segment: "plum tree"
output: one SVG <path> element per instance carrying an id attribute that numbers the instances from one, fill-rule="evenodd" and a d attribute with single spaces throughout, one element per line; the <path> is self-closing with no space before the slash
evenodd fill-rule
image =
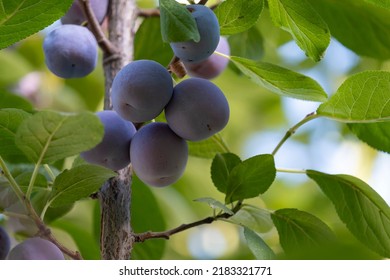
<path id="1" fill-rule="evenodd" d="M 61 22 L 64 24 L 73 24 L 80 25 L 86 21 L 86 18 L 83 12 L 83 10 L 79 1 L 75 0 L 66 14 L 61 18 Z M 108 8 L 109 0 L 90 0 L 90 3 L 93 11 L 99 23 L 102 23 L 107 13 Z"/>
<path id="2" fill-rule="evenodd" d="M 113 170 L 118 170 L 127 166 L 130 162 L 129 150 L 131 141 L 136 131 L 134 124 L 121 118 L 115 111 L 105 110 L 96 113 L 104 126 L 104 135 L 102 141 L 95 147 L 87 151 L 81 153 L 81 157 L 90 163 L 100 165 Z"/>
<path id="3" fill-rule="evenodd" d="M 96 66 L 98 57 L 98 48 L 96 40 L 94 36 L 86 27 L 70 24 L 62 25 L 53 30 L 45 37 L 43 47 L 45 58 L 45 62 L 50 71 L 56 75 L 63 78 L 78 78 L 86 76 L 94 70 Z"/>
<path id="4" fill-rule="evenodd" d="M 214 84 L 206 79 L 196 78 L 191 78 L 181 82 L 175 86 L 172 98 L 165 109 L 165 113 L 168 125 L 176 134 L 184 139 L 192 141 L 199 141 L 207 138 L 222 130 L 228 122 L 230 113 L 228 101 L 222 91 Z"/>
<path id="5" fill-rule="evenodd" d="M 203 61 L 194 63 L 188 62 L 183 62 L 189 76 L 207 79 L 212 79 L 220 75 L 226 68 L 229 62 L 229 59 L 220 55 L 214 53 L 209 57 Z M 225 37 L 221 37 L 216 50 L 221 53 L 228 55 L 230 55 L 230 49 L 228 41 Z"/>
<path id="6" fill-rule="evenodd" d="M 199 42 L 192 41 L 180 42 L 171 42 L 170 44 L 176 56 L 184 62 L 198 62 L 207 58 L 214 52 L 218 44 L 220 36 L 219 25 L 218 20 L 216 16 L 212 10 L 206 6 L 200 5 L 188 5 L 187 8 L 191 13 L 196 22 L 197 26 L 200 36 Z"/>
<path id="7" fill-rule="evenodd" d="M 138 60 L 130 63 L 121 69 L 115 77 L 113 81 L 111 94 L 113 109 L 124 119 L 134 122 L 144 122 L 149 121 L 158 116 L 162 111 L 171 98 L 173 90 L 173 81 L 168 71 L 160 64 L 151 60 Z"/>
<path id="8" fill-rule="evenodd" d="M 186 166 L 188 158 L 188 147 L 186 141 L 176 135 L 169 127 L 166 123 L 154 122 L 143 126 L 134 136 L 130 150 L 130 156 L 133 168 L 137 176 L 144 182 L 152 186 L 160 187 L 169 185 L 177 181 L 182 175 Z"/>
<path id="9" fill-rule="evenodd" d="M 26 240 L 19 244 L 14 247 L 9 253 L 7 257 L 8 260 L 64 260 L 64 256 L 61 251 L 56 245 L 49 241 L 39 237 L 35 237 Z"/>
<path id="10" fill-rule="evenodd" d="M 10 249 L 10 239 L 8 234 L 3 227 L 0 226 L 0 260 L 4 260 L 6 257 Z"/>

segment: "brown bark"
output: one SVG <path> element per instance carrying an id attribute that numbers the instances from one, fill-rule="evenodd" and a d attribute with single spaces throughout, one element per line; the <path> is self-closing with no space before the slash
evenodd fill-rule
<path id="1" fill-rule="evenodd" d="M 118 176 L 108 181 L 102 188 L 99 195 L 101 207 L 101 255 L 102 259 L 113 260 L 125 260 L 130 258 L 134 240 L 132 232 L 130 211 L 131 199 L 131 166 L 119 171 Z M 110 0 L 109 15 L 108 14 L 109 24 L 108 38 L 117 51 L 114 55 L 106 52 L 104 59 L 105 87 L 106 95 L 105 93 L 104 109 L 108 110 L 112 108 L 110 97 L 110 92 L 113 80 L 118 71 L 128 63 L 133 60 L 134 46 L 134 28 L 137 15 L 137 9 L 135 0 Z"/>

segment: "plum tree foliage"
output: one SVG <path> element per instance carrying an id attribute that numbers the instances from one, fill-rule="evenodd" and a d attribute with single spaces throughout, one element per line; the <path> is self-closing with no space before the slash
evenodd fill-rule
<path id="1" fill-rule="evenodd" d="M 284 144 L 307 123 L 318 124 L 315 129 L 310 127 L 296 139 L 316 150 L 329 138 L 317 135 L 324 133 L 328 123 L 337 124 L 342 137 L 364 142 L 369 151 L 365 163 L 373 165 L 372 155 L 388 156 L 380 151 L 389 153 L 390 75 L 386 62 L 390 57 L 390 30 L 390 9 L 379 0 L 312 1 L 274 0 L 177 1 L 173 0 L 148 1 L 122 0 L 58 0 L 48 1 L 33 0 L 17 5 L 3 0 L 4 12 L 0 16 L 0 61 L 5 69 L 0 76 L 0 259 L 129 259 L 156 259 L 182 257 L 259 259 L 358 258 L 390 258 L 390 208 L 384 197 L 360 178 L 346 174 L 329 174 L 309 166 L 299 167 L 299 157 Z M 319 82 L 304 74 L 330 56 L 326 50 L 335 38 L 358 57 L 355 66 L 338 77 L 329 96 Z M 303 112 L 304 106 L 298 108 L 304 117 L 272 143 L 272 148 L 250 157 L 240 150 L 248 135 L 285 126 L 290 115 L 282 104 L 290 98 L 314 102 L 314 111 Z M 207 255 L 212 246 L 203 251 L 199 239 L 184 235 L 183 239 L 196 243 L 196 252 L 190 256 L 182 248 L 184 243 L 163 240 L 189 229 L 211 223 L 222 228 L 221 235 L 231 234 L 225 255 Z M 278 50 L 288 42 L 301 52 L 302 60 L 297 63 L 283 58 Z M 80 211 L 92 211 L 81 227 L 73 222 Z M 298 174 L 299 180 L 283 181 L 282 173 Z M 292 159 L 293 169 L 280 166 L 282 159 Z M 52 226 L 61 230 L 66 237 L 52 233 Z M 69 247 L 62 244 L 69 238 L 75 242 Z M 38 32 L 55 21 L 56 25 L 42 32 Z M 314 156 L 317 163 L 320 159 L 317 152 Z"/>

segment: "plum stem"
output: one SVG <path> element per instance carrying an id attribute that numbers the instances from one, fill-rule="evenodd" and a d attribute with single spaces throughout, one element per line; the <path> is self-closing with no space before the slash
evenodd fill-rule
<path id="1" fill-rule="evenodd" d="M 154 8 L 150 9 L 138 9 L 138 16 L 146 18 L 151 17 L 160 17 L 160 10 L 157 8 Z"/>
<path id="2" fill-rule="evenodd" d="M 296 130 L 306 123 L 310 121 L 319 117 L 321 117 L 315 113 L 317 112 L 313 112 L 305 116 L 305 118 L 289 129 L 284 136 L 279 142 L 271 154 L 274 156 L 275 156 L 278 151 L 287 140 L 294 134 L 295 134 Z"/>

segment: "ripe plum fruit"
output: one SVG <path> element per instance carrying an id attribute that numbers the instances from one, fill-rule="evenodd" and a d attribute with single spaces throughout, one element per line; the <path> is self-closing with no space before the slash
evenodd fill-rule
<path id="1" fill-rule="evenodd" d="M 165 114 L 169 127 L 179 136 L 186 140 L 197 141 L 208 138 L 223 129 L 228 123 L 230 113 L 228 101 L 222 91 L 214 84 L 206 79 L 196 78 L 191 78 L 181 82 L 175 86 L 172 98 L 165 109 Z"/>
<path id="2" fill-rule="evenodd" d="M 75 0 L 68 11 L 61 19 L 62 24 L 73 24 L 80 25 L 86 21 L 86 18 L 84 14 L 83 10 L 79 1 Z M 99 23 L 102 23 L 107 13 L 108 8 L 109 0 L 90 0 L 90 3 L 93 11 Z"/>
<path id="3" fill-rule="evenodd" d="M 10 249 L 10 239 L 8 234 L 3 227 L 0 226 L 0 260 L 4 260 L 6 257 Z"/>
<path id="4" fill-rule="evenodd" d="M 161 187 L 172 184 L 178 180 L 182 175 L 186 166 L 188 158 L 188 147 L 186 141 L 176 135 L 169 127 L 166 123 L 153 122 L 143 126 L 134 136 L 130 150 L 130 156 L 134 172 L 143 182 L 152 186 Z"/>
<path id="5" fill-rule="evenodd" d="M 158 116 L 162 111 L 171 98 L 173 90 L 173 81 L 167 69 L 157 62 L 150 60 L 138 60 L 130 63 L 121 69 L 115 77 L 113 82 L 111 94 L 113 109 L 123 118 L 132 122 L 137 123 L 149 121 Z"/>
<path id="6" fill-rule="evenodd" d="M 63 78 L 78 78 L 83 77 L 91 73 L 96 67 L 98 56 L 98 46 L 94 35 L 85 27 L 77 25 L 68 24 L 66 25 L 61 25 L 49 33 L 44 40 L 43 48 L 45 57 L 45 62 L 50 71 L 56 75 Z"/>
<path id="7" fill-rule="evenodd" d="M 212 79 L 220 75 L 226 68 L 229 62 L 229 59 L 220 55 L 214 53 L 209 57 L 205 60 L 196 63 L 184 62 L 185 67 L 189 76 L 207 79 Z M 218 45 L 216 51 L 230 56 L 230 49 L 228 41 L 225 37 L 221 37 Z"/>
<path id="8" fill-rule="evenodd" d="M 81 157 L 90 163 L 100 165 L 115 171 L 126 167 L 130 162 L 129 150 L 131 141 L 136 131 L 136 129 L 132 123 L 123 119 L 114 111 L 107 110 L 98 112 L 97 115 L 103 124 L 104 126 L 104 135 L 102 141 L 95 147 L 87 151 L 81 153 Z"/>
<path id="9" fill-rule="evenodd" d="M 199 42 L 192 41 L 180 42 L 171 42 L 170 44 L 172 49 L 176 56 L 180 58 L 184 62 L 198 62 L 207 58 L 212 55 L 216 48 L 220 39 L 220 32 L 218 20 L 216 16 L 213 11 L 209 8 L 203 5 L 198 5 L 188 5 L 187 8 L 191 13 L 196 22 L 200 36 Z"/>
<path id="10" fill-rule="evenodd" d="M 64 260 L 64 256 L 60 250 L 56 245 L 49 241 L 38 237 L 34 237 L 26 240 L 19 244 L 14 247 L 9 253 L 7 257 L 8 260 Z"/>

